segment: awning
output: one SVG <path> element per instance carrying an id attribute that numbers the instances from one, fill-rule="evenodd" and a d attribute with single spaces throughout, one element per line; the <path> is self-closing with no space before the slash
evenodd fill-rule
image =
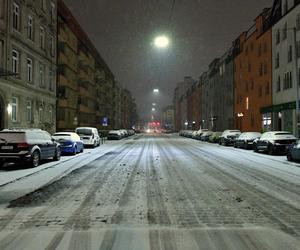
<path id="1" fill-rule="evenodd" d="M 262 114 L 269 113 L 273 113 L 280 112 L 284 110 L 291 110 L 296 109 L 296 102 L 288 102 L 290 103 L 285 103 L 277 105 L 270 106 L 261 108 L 260 111 Z"/>
<path id="2" fill-rule="evenodd" d="M 0 77 L 12 76 L 16 76 L 17 74 L 12 72 L 0 67 Z"/>

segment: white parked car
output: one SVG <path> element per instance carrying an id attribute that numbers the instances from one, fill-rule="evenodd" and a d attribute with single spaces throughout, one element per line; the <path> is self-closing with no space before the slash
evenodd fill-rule
<path id="1" fill-rule="evenodd" d="M 84 146 L 89 146 L 96 147 L 100 145 L 100 137 L 97 128 L 89 127 L 77 127 L 75 131 L 80 137 L 84 144 Z"/>

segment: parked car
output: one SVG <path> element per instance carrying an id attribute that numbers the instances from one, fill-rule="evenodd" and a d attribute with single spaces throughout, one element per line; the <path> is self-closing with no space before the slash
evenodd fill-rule
<path id="1" fill-rule="evenodd" d="M 214 133 L 211 131 L 205 131 L 207 132 L 203 132 L 201 135 L 200 140 L 203 141 L 208 141 L 210 136 Z"/>
<path id="2" fill-rule="evenodd" d="M 112 130 L 110 131 L 109 131 L 107 139 L 110 140 L 119 140 L 123 138 L 123 135 L 121 131 L 117 130 Z"/>
<path id="3" fill-rule="evenodd" d="M 253 146 L 253 150 L 256 152 L 261 151 L 269 153 L 271 155 L 278 153 L 287 153 L 287 151 L 290 146 L 291 145 L 295 143 L 297 139 L 294 135 L 289 132 L 283 131 L 274 131 L 272 132 L 265 132 L 260 138 L 260 139 L 255 140 Z"/>
<path id="4" fill-rule="evenodd" d="M 287 151 L 287 160 L 290 161 L 300 161 L 300 140 L 297 140 L 294 144 L 290 145 L 290 146 Z"/>
<path id="5" fill-rule="evenodd" d="M 236 138 L 240 136 L 241 135 L 241 131 L 239 130 L 225 130 L 220 137 L 219 142 L 220 145 L 229 146 L 229 145 L 233 145 Z"/>
<path id="6" fill-rule="evenodd" d="M 92 127 L 78 127 L 77 129 L 76 127 L 75 133 L 77 133 L 80 137 L 84 144 L 84 146 L 89 146 L 96 147 L 100 145 L 100 137 L 97 129 Z"/>
<path id="7" fill-rule="evenodd" d="M 193 138 L 199 140 L 200 140 L 203 133 L 208 131 L 208 129 L 201 129 L 197 131 L 196 130 Z"/>
<path id="8" fill-rule="evenodd" d="M 253 147 L 253 144 L 254 140 L 259 139 L 261 137 L 261 133 L 255 132 L 244 132 L 246 133 L 242 133 L 238 138 L 237 137 L 234 143 L 234 147 L 236 148 L 240 148 L 249 149 Z"/>
<path id="9" fill-rule="evenodd" d="M 222 132 L 213 132 L 211 136 L 210 136 L 208 141 L 212 143 L 219 143 L 220 137 L 222 134 Z"/>
<path id="10" fill-rule="evenodd" d="M 48 132 L 38 129 L 8 129 L 0 131 L 0 165 L 2 165 L 6 162 L 21 163 L 25 163 L 29 167 L 37 167 L 40 163 L 41 160 L 47 159 L 60 160 L 61 156 L 61 148 L 60 144 L 55 141 Z"/>
<path id="11" fill-rule="evenodd" d="M 84 146 L 83 142 L 80 138 L 78 134 L 70 132 L 58 132 L 60 133 L 56 133 L 52 136 L 59 144 L 60 142 L 62 153 L 67 154 L 71 154 L 75 155 L 84 151 Z"/>

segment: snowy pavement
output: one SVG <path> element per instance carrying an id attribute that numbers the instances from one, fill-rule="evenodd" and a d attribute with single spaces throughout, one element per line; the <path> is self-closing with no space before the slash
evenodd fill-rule
<path id="1" fill-rule="evenodd" d="M 47 163 L 36 169 L 1 172 L 13 180 L 0 188 L 0 249 L 135 249 L 139 250 L 148 249 L 154 250 L 165 249 L 300 249 L 300 164 L 287 162 L 284 156 L 271 156 L 244 150 L 224 147 L 183 138 L 173 135 L 138 135 L 131 139 L 113 142 L 74 157 L 65 158 L 59 164 L 51 162 Z M 5 184 L 5 177 L 1 177 L 0 181 Z"/>

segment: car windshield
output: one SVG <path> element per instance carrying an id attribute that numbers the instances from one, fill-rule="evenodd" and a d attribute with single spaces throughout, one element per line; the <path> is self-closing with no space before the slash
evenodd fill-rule
<path id="1" fill-rule="evenodd" d="M 56 139 L 72 139 L 72 135 L 70 134 L 64 134 L 60 133 L 58 134 L 54 134 L 52 137 Z"/>
<path id="2" fill-rule="evenodd" d="M 84 135 L 92 135 L 93 134 L 91 129 L 77 129 L 76 132 L 77 134 Z"/>

